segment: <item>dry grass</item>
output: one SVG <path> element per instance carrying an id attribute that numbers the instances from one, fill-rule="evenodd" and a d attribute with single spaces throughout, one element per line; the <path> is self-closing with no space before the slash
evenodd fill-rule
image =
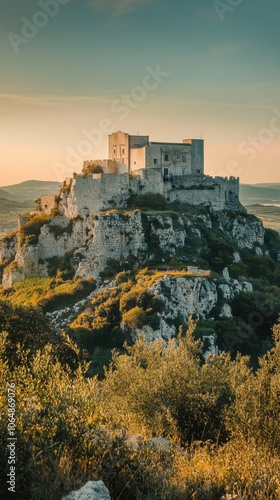
<path id="1" fill-rule="evenodd" d="M 157 281 L 167 276 L 172 279 L 175 278 L 182 278 L 205 277 L 211 277 L 211 270 L 203 270 L 203 272 L 195 272 L 184 270 L 186 269 L 180 270 L 166 270 L 162 271 L 154 270 L 150 270 L 146 268 L 142 270 L 137 274 L 137 280 L 143 280 L 147 286 L 151 286 Z"/>

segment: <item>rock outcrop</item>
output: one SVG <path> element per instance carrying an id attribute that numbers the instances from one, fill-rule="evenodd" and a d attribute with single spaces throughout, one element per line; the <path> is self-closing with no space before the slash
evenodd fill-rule
<path id="1" fill-rule="evenodd" d="M 237 244 L 240 249 L 246 248 L 253 249 L 254 247 L 258 248 L 260 246 L 264 245 L 265 230 L 261 221 L 252 215 L 239 215 L 232 217 L 229 216 L 225 213 L 221 213 L 219 219 L 220 217 L 220 229 L 227 232 L 230 236 Z M 234 257 L 238 262 L 238 254 Z"/>
<path id="2" fill-rule="evenodd" d="M 145 324 L 142 327 L 131 332 L 132 339 L 135 340 L 140 333 L 144 332 L 149 342 L 158 339 L 168 340 L 177 335 L 178 325 L 186 325 L 188 316 L 204 320 L 209 319 L 213 320 L 218 317 L 225 318 L 233 318 L 230 302 L 241 292 L 249 293 L 253 291 L 252 283 L 242 282 L 230 278 L 226 268 L 223 273 L 227 278 L 227 283 L 220 284 L 215 280 L 205 277 L 196 277 L 192 278 L 186 277 L 173 277 L 167 275 L 157 281 L 147 289 L 150 294 L 160 300 L 163 305 L 162 311 L 157 313 L 158 321 L 157 327 L 153 327 Z M 123 330 L 126 331 L 126 324 L 122 323 Z"/>
<path id="3" fill-rule="evenodd" d="M 159 262 L 176 258 L 186 262 L 191 258 L 198 258 L 207 232 L 212 231 L 213 224 L 211 212 L 207 211 L 203 214 L 167 215 L 149 215 L 138 210 L 127 212 L 123 211 L 109 211 L 94 217 L 88 216 L 72 218 L 62 216 L 52 217 L 43 220 L 36 241 L 29 242 L 28 238 L 18 238 L 6 239 L 0 242 L 0 263 L 4 268 L 6 263 L 13 264 L 4 269 L 3 282 L 4 287 L 10 286 L 16 281 L 32 277 L 46 277 L 50 275 L 55 263 L 59 266 L 59 262 L 70 254 L 77 279 L 91 276 L 97 278 L 104 269 L 109 258 L 121 261 L 132 258 L 142 263 L 155 259 Z M 251 219 L 241 215 L 229 217 L 226 213 L 220 213 L 219 218 L 220 231 L 221 235 L 226 234 L 239 249 L 248 248 L 261 248 L 264 243 L 264 229 L 261 222 L 257 218 Z M 241 256 L 235 250 L 233 262 L 237 262 Z"/>
<path id="4" fill-rule="evenodd" d="M 83 487 L 78 490 L 72 492 L 63 498 L 63 500 L 110 500 L 111 498 L 108 490 L 102 481 L 88 481 Z"/>

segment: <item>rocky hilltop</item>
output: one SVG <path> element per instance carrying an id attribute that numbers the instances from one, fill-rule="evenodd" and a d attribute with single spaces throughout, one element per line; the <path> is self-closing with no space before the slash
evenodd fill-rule
<path id="1" fill-rule="evenodd" d="M 273 231 L 265 230 L 261 221 L 238 205 L 219 210 L 210 204 L 193 205 L 176 200 L 172 202 L 162 195 L 148 192 L 136 196 L 132 194 L 121 203 L 115 199 L 118 208 L 105 208 L 94 201 L 90 210 L 86 204 L 87 198 L 75 197 L 71 185 L 65 183 L 58 196 L 41 198 L 37 211 L 20 217 L 18 230 L 4 237 L 0 242 L 0 262 L 2 278 L 2 296 L 12 300 L 21 288 L 23 297 L 27 286 L 33 302 L 42 306 L 57 332 L 63 327 L 90 351 L 122 345 L 124 341 L 134 342 L 140 333 L 144 332 L 148 340 L 161 339 L 167 340 L 177 335 L 180 325 L 186 324 L 190 315 L 200 319 L 199 334 L 204 340 L 206 352 L 233 347 L 225 336 L 225 331 L 234 332 L 237 347 L 243 346 L 246 354 L 255 342 L 259 349 L 266 340 L 257 338 L 258 334 L 248 319 L 248 312 L 242 313 L 241 301 L 255 308 L 264 289 L 251 278 L 262 276 L 266 265 L 278 284 L 276 267 L 280 251 L 280 244 Z M 64 284 L 71 283 L 73 290 L 82 287 L 76 298 L 66 294 L 62 302 L 58 291 Z M 275 316 L 276 303 L 269 315 Z"/>
<path id="2" fill-rule="evenodd" d="M 97 216 L 91 217 L 86 215 L 73 218 L 62 216 L 51 217 L 44 214 L 35 214 L 21 218 L 19 230 L 15 233 L 2 239 L 0 245 L 0 262 L 3 268 L 3 279 L 2 283 L 4 288 L 11 286 L 16 282 L 28 278 L 53 276 L 54 270 L 58 270 L 67 257 L 75 278 L 99 277 L 109 259 L 120 261 L 129 260 L 143 264 L 154 261 L 158 264 L 168 263 L 173 258 L 187 265 L 208 264 L 208 241 L 223 238 L 225 244 L 229 241 L 231 245 L 232 262 L 240 260 L 239 250 L 246 248 L 255 251 L 259 256 L 269 252 L 264 243 L 265 230 L 260 220 L 253 216 L 226 212 L 214 213 L 204 208 L 194 210 L 186 207 L 179 210 L 143 211 L 139 209 L 125 210 L 111 210 L 102 212 Z M 231 263 L 226 257 L 225 265 Z"/>

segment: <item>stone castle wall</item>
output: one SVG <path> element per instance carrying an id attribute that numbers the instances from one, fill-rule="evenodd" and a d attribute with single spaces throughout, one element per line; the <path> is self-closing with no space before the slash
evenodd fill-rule
<path id="1" fill-rule="evenodd" d="M 51 212 L 55 207 L 55 195 L 42 195 L 40 198 L 40 210 L 41 212 L 46 214 L 50 214 Z"/>
<path id="2" fill-rule="evenodd" d="M 115 207 L 122 208 L 126 207 L 126 201 L 129 195 L 129 178 L 128 174 L 91 174 L 86 177 L 80 175 L 73 180 L 69 194 L 66 192 L 62 194 L 62 200 L 60 203 L 60 212 L 67 217 L 72 218 L 79 216 L 84 217 L 97 215 L 102 210 Z"/>
<path id="3" fill-rule="evenodd" d="M 234 209 L 240 205 L 239 200 L 239 179 L 235 178 L 229 178 L 205 176 L 173 176 L 168 182 L 164 184 L 164 195 L 172 202 L 177 201 L 183 203 L 188 203 L 192 205 L 198 205 L 202 204 L 207 205 L 211 205 L 214 210 L 223 210 L 225 207 Z"/>
<path id="4" fill-rule="evenodd" d="M 126 208 L 130 196 L 151 193 L 164 195 L 168 201 L 186 203 L 193 205 L 202 205 L 210 206 L 215 210 L 222 210 L 226 208 L 234 210 L 242 210 L 239 200 L 239 179 L 196 175 L 174 176 L 163 178 L 161 168 L 135 170 L 133 176 L 126 174 L 91 174 L 86 177 L 80 175 L 72 180 L 70 192 L 62 192 L 62 200 L 60 204 L 60 214 L 72 218 L 79 216 L 84 217 L 98 215 L 100 211 L 112 208 Z"/>

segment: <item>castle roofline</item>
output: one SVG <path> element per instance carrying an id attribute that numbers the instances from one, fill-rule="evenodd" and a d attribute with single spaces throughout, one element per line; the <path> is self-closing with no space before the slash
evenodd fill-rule
<path id="1" fill-rule="evenodd" d="M 181 143 L 169 142 L 157 142 L 151 141 L 153 142 L 149 142 L 149 145 L 154 145 L 152 144 L 159 145 L 170 145 L 187 146 L 191 146 L 191 143 L 187 143 L 179 142 Z"/>

